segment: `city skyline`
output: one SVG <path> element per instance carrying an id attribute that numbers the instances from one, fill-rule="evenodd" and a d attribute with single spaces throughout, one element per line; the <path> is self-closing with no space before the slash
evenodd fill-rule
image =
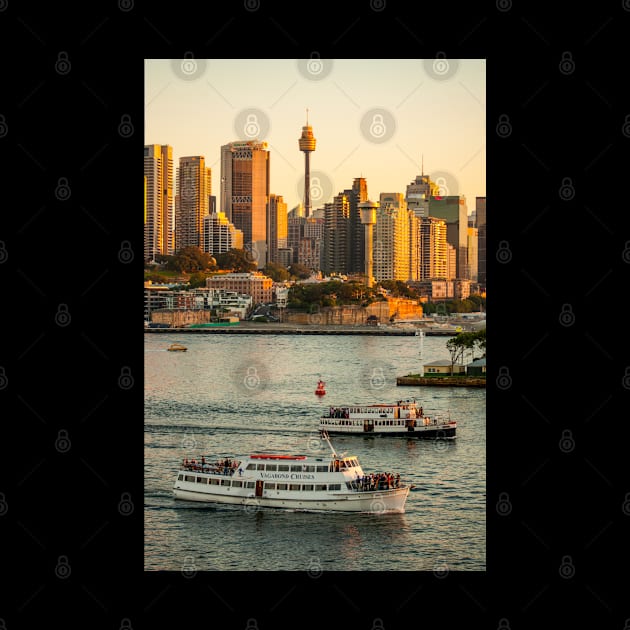
<path id="1" fill-rule="evenodd" d="M 444 194 L 467 196 L 469 212 L 475 207 L 474 198 L 485 196 L 485 60 L 457 60 L 441 59 L 419 60 L 311 60 L 276 60 L 145 60 L 145 144 L 166 144 L 172 147 L 175 168 L 182 156 L 204 156 L 206 165 L 212 169 L 213 192 L 220 210 L 221 146 L 240 139 L 267 142 L 270 153 L 270 193 L 283 196 L 289 210 L 304 201 L 304 155 L 297 144 L 307 119 L 318 142 L 311 156 L 311 210 L 320 208 L 359 176 L 367 179 L 369 199 L 378 200 L 381 193 L 404 192 L 407 185 L 422 171 L 443 187 Z"/>

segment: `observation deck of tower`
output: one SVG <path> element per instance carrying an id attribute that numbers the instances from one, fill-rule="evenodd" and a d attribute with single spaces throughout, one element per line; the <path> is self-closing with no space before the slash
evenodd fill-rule
<path id="1" fill-rule="evenodd" d="M 307 111 L 306 125 L 302 127 L 302 134 L 299 140 L 299 149 L 305 153 L 305 181 L 304 200 L 305 216 L 309 217 L 311 213 L 310 186 L 310 153 L 316 149 L 316 140 L 313 134 L 312 128 L 308 123 L 308 108 Z"/>

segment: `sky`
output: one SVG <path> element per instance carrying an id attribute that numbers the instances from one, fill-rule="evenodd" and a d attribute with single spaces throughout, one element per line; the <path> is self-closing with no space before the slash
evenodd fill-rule
<path id="1" fill-rule="evenodd" d="M 401 192 L 424 170 L 441 188 L 442 194 L 465 195 L 469 213 L 474 209 L 476 196 L 486 196 L 486 68 L 484 59 L 320 59 L 315 56 L 308 59 L 145 59 L 145 144 L 171 144 L 175 169 L 183 156 L 203 155 L 212 172 L 212 192 L 220 203 L 220 146 L 236 140 L 257 140 L 267 142 L 270 153 L 270 193 L 283 196 L 289 210 L 304 200 L 304 155 L 297 146 L 307 116 L 318 144 L 310 157 L 312 210 L 318 209 L 340 192 L 351 187 L 356 176 L 366 178 L 369 198 L 377 202 L 381 193 Z"/>

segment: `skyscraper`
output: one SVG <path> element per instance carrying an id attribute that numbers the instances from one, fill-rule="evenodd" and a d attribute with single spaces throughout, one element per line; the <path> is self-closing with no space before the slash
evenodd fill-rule
<path id="1" fill-rule="evenodd" d="M 316 140 L 313 134 L 312 128 L 308 123 L 308 109 L 307 111 L 307 116 L 306 125 L 302 127 L 302 134 L 299 140 L 299 148 L 305 155 L 305 172 L 304 199 L 305 215 L 308 219 L 311 213 L 310 184 L 310 153 L 316 150 Z"/>
<path id="2" fill-rule="evenodd" d="M 259 268 L 265 267 L 267 259 L 267 207 L 269 196 L 270 161 L 266 143 L 257 141 L 235 141 L 221 147 L 221 209 L 236 228 L 243 231 L 244 248 L 250 251 Z"/>
<path id="3" fill-rule="evenodd" d="M 475 225 L 478 229 L 478 281 L 485 289 L 486 283 L 486 197 L 476 197 L 476 221 Z"/>
<path id="4" fill-rule="evenodd" d="M 267 211 L 267 257 L 269 262 L 279 263 L 278 250 L 283 249 L 287 247 L 287 231 L 288 227 L 287 210 L 287 205 L 282 195 L 270 194 Z"/>
<path id="5" fill-rule="evenodd" d="M 432 216 L 420 218 L 420 275 L 419 280 L 446 279 L 452 279 L 455 269 L 449 274 L 449 250 L 447 239 L 447 227 L 444 220 Z M 454 252 L 455 248 L 451 248 L 450 251 Z"/>
<path id="6" fill-rule="evenodd" d="M 347 250 L 348 268 L 348 272 L 360 273 L 364 273 L 365 257 L 365 227 L 361 221 L 361 216 L 359 208 L 359 204 L 368 200 L 367 184 L 366 179 L 362 177 L 354 178 L 352 188 L 344 191 L 348 198 L 350 207 L 349 213 L 348 252 Z"/>
<path id="7" fill-rule="evenodd" d="M 349 269 L 348 253 L 349 249 L 348 239 L 350 216 L 350 201 L 347 193 L 339 193 L 332 201 L 325 204 L 324 209 L 324 237 L 322 257 L 322 271 L 327 274 L 334 273 L 348 273 Z"/>
<path id="8" fill-rule="evenodd" d="M 456 265 L 456 277 L 462 279 L 469 279 L 467 247 L 467 234 L 468 222 L 466 201 L 464 196 L 455 195 L 453 196 L 432 196 L 429 200 L 429 215 L 444 220 L 447 226 L 447 242 L 456 249 L 457 254 Z"/>
<path id="9" fill-rule="evenodd" d="M 187 246 L 194 246 L 203 249 L 203 226 L 204 217 L 209 214 L 209 202 L 211 194 L 211 169 L 205 166 L 205 156 L 188 156 L 180 158 L 177 174 L 176 219 L 176 239 L 178 251 Z"/>
<path id="10" fill-rule="evenodd" d="M 374 231 L 374 244 L 373 248 L 374 266 L 374 277 L 377 281 L 386 280 L 397 280 L 406 281 L 411 278 L 410 245 L 410 215 L 415 218 L 414 214 L 409 210 L 401 193 L 381 193 L 379 207 L 376 212 L 376 225 Z"/>
<path id="11" fill-rule="evenodd" d="M 173 169 L 172 146 L 152 144 L 153 145 L 144 145 L 145 206 L 144 249 L 144 257 L 145 261 L 155 260 L 156 255 L 173 255 L 175 246 L 175 218 L 173 200 Z"/>

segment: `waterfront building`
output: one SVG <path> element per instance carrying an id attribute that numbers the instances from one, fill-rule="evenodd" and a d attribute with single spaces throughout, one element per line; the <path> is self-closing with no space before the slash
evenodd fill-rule
<path id="1" fill-rule="evenodd" d="M 269 303 L 272 301 L 273 293 L 273 280 L 259 272 L 251 272 L 249 273 L 229 273 L 212 276 L 206 279 L 206 287 L 210 289 L 221 289 L 251 296 L 254 304 Z"/>

